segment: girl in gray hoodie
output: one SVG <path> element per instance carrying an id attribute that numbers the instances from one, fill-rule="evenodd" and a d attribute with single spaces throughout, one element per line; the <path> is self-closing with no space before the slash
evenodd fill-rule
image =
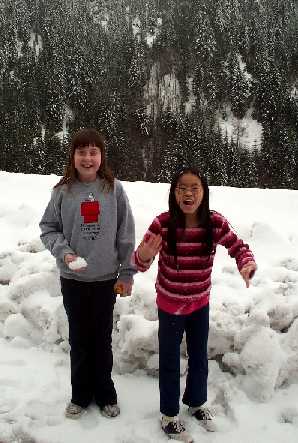
<path id="1" fill-rule="evenodd" d="M 55 258 L 60 274 L 63 303 L 68 317 L 71 369 L 72 398 L 65 411 L 67 418 L 79 418 L 92 400 L 96 403 L 104 416 L 115 417 L 120 413 L 115 388 L 111 376 L 113 362 L 112 347 L 112 334 L 113 312 L 116 295 L 120 288 L 122 295 L 130 295 L 135 269 L 131 264 L 131 256 L 134 250 L 135 233 L 134 222 L 127 196 L 121 184 L 106 165 L 104 139 L 95 129 L 81 129 L 72 138 L 68 165 L 64 175 L 54 188 L 50 200 L 40 223 L 42 242 Z"/>

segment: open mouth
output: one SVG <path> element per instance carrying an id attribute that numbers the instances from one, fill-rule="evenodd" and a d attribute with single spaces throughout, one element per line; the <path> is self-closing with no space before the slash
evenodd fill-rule
<path id="1" fill-rule="evenodd" d="M 185 199 L 184 201 L 183 199 L 183 203 L 185 206 L 189 206 L 193 205 L 194 201 L 193 203 L 193 200 L 189 199 Z"/>

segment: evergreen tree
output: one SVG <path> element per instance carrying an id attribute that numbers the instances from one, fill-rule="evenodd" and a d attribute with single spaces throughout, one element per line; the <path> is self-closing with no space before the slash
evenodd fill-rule
<path id="1" fill-rule="evenodd" d="M 227 165 L 226 148 L 225 144 L 222 139 L 221 131 L 218 129 L 212 132 L 209 137 L 210 141 L 210 174 L 209 172 L 211 184 L 219 186 L 225 186 L 228 184 Z"/>
<path id="2" fill-rule="evenodd" d="M 48 173 L 62 171 L 65 142 L 76 128 L 93 125 L 106 135 L 108 158 L 119 177 L 126 179 L 166 180 L 179 165 L 186 163 L 198 165 L 213 183 L 240 186 L 297 187 L 297 156 L 298 112 L 297 92 L 298 52 L 298 8 L 295 0 L 182 0 L 121 0 L 0 0 L 0 168 L 13 171 Z M 263 141 L 251 152 L 243 145 L 240 130 L 246 123 L 243 119 L 248 111 L 263 128 Z M 218 116 L 230 109 L 239 122 L 232 141 L 218 130 Z"/>

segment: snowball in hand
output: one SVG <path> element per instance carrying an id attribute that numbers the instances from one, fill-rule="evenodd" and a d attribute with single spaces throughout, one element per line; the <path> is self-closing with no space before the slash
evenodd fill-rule
<path id="1" fill-rule="evenodd" d="M 69 262 L 68 265 L 71 270 L 77 270 L 82 268 L 86 268 L 87 267 L 87 263 L 85 259 L 81 257 L 77 257 L 74 261 Z"/>

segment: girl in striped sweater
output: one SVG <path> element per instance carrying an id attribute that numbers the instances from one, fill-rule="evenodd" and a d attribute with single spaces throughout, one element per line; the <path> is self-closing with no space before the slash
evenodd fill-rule
<path id="1" fill-rule="evenodd" d="M 208 365 L 207 346 L 209 327 L 209 300 L 211 285 L 211 273 L 217 244 L 226 247 L 230 256 L 235 258 L 238 269 L 247 286 L 256 269 L 254 257 L 247 244 L 237 237 L 226 219 L 220 214 L 209 209 L 209 188 L 206 180 L 195 168 L 186 168 L 173 178 L 170 188 L 169 199 L 169 211 L 161 214 L 154 219 L 141 243 L 134 254 L 134 261 L 139 271 L 145 272 L 150 266 L 155 256 L 159 253 L 158 272 L 156 283 L 157 301 L 159 321 L 159 376 L 161 423 L 163 431 L 170 437 L 188 442 L 184 426 L 179 419 L 180 375 L 180 345 L 185 330 L 188 356 L 188 371 L 183 399 L 183 403 L 189 407 L 189 412 L 193 416 L 209 430 L 213 430 L 212 415 L 208 409 L 202 405 L 207 401 L 207 387 Z"/>

